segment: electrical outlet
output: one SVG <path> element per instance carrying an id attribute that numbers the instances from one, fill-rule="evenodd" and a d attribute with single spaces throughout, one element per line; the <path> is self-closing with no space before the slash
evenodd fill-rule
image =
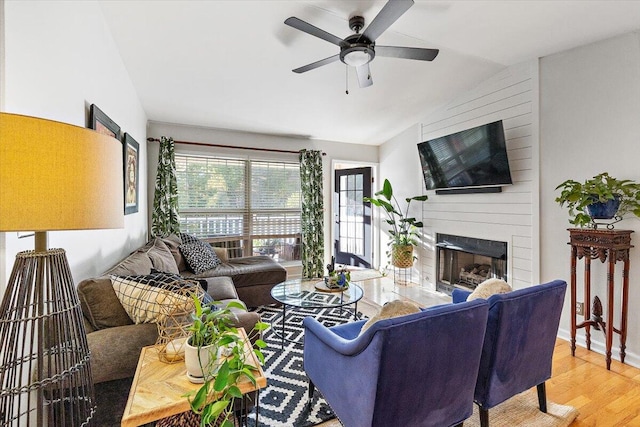
<path id="1" fill-rule="evenodd" d="M 584 303 L 582 302 L 577 302 L 576 305 L 576 314 L 579 315 L 584 315 Z"/>

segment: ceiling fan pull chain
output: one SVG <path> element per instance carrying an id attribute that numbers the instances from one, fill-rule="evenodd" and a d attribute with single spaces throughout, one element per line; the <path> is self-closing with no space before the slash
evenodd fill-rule
<path id="1" fill-rule="evenodd" d="M 346 74 L 346 79 L 345 83 L 346 85 L 346 91 L 345 91 L 347 95 L 349 94 L 348 85 L 348 74 L 349 66 L 345 64 Z"/>

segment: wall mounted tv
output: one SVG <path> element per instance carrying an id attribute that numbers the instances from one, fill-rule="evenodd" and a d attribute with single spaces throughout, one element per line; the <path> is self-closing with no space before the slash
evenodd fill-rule
<path id="1" fill-rule="evenodd" d="M 506 148 L 504 131 L 502 120 L 420 143 L 418 147 L 425 183 L 427 190 L 436 189 L 438 193 L 497 192 L 501 191 L 501 186 L 512 184 Z"/>

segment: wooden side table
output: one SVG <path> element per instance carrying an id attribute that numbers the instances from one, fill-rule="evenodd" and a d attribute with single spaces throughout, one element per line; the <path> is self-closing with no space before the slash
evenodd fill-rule
<path id="1" fill-rule="evenodd" d="M 149 346 L 142 349 L 126 407 L 121 422 L 121 427 L 129 427 L 138 426 L 191 410 L 185 394 L 199 389 L 202 384 L 193 384 L 186 378 L 186 368 L 184 362 L 170 364 L 160 361 L 158 355 L 158 346 Z M 245 341 L 245 350 L 249 358 L 248 363 L 256 367 L 255 373 L 256 385 L 247 378 L 239 383 L 238 386 L 243 395 L 266 387 L 267 380 L 243 328 L 239 330 Z M 256 425 L 258 424 L 257 413 L 258 408 L 256 408 Z M 256 394 L 256 401 L 260 398 Z"/>
<path id="2" fill-rule="evenodd" d="M 602 329 L 606 339 L 606 367 L 610 370 L 612 341 L 614 332 L 620 335 L 620 361 L 624 363 L 626 345 L 629 274 L 629 251 L 632 246 L 630 236 L 633 230 L 568 229 L 570 234 L 571 256 L 571 353 L 575 356 L 576 329 L 585 328 L 587 350 L 591 348 L 591 327 L 597 330 Z M 607 283 L 606 322 L 600 317 L 601 313 L 594 312 L 593 319 L 589 305 L 591 300 L 591 259 L 598 259 L 603 263 L 608 261 Z M 584 321 L 577 325 L 576 319 L 576 275 L 577 259 L 584 259 Z M 615 284 L 614 281 L 616 262 L 623 261 L 623 280 L 621 292 L 621 321 L 619 330 L 613 326 Z"/>

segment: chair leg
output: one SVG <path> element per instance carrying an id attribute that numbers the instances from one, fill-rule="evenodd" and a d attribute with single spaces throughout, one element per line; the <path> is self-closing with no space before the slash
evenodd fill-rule
<path id="1" fill-rule="evenodd" d="M 547 408 L 546 389 L 545 382 L 542 383 L 537 385 L 537 390 L 539 405 L 540 411 L 544 413 L 547 413 Z"/>
<path id="2" fill-rule="evenodd" d="M 480 423 L 481 427 L 489 427 L 489 414 L 488 409 L 482 408 L 484 407 L 479 407 L 479 409 Z"/>
<path id="3" fill-rule="evenodd" d="M 311 380 L 309 378 L 308 381 L 308 397 L 307 406 L 309 406 L 310 408 L 312 401 L 313 397 L 315 388 L 315 386 Z"/>

